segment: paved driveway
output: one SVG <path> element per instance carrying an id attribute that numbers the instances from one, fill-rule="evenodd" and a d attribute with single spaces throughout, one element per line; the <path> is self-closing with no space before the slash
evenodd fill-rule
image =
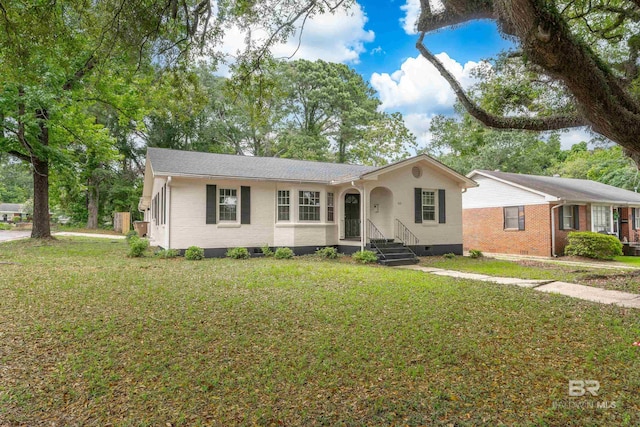
<path id="1" fill-rule="evenodd" d="M 0 230 L 0 242 L 3 242 L 13 240 L 21 239 L 30 237 L 31 233 L 31 231 L 30 230 L 24 231 L 12 231 Z"/>

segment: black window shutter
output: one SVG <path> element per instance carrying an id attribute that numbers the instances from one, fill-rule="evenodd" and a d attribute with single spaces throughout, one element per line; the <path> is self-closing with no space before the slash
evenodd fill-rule
<path id="1" fill-rule="evenodd" d="M 558 210 L 559 226 L 558 230 L 564 230 L 564 206 L 560 206 Z"/>
<path id="2" fill-rule="evenodd" d="M 519 206 L 518 209 L 518 230 L 525 230 L 525 217 L 524 206 Z"/>
<path id="3" fill-rule="evenodd" d="M 573 227 L 575 230 L 579 230 L 580 228 L 579 209 L 579 205 L 574 205 L 573 208 L 573 217 L 574 223 Z"/>
<path id="4" fill-rule="evenodd" d="M 422 223 L 422 189 L 420 188 L 415 188 L 414 191 L 414 201 L 415 219 L 415 223 Z"/>
<path id="5" fill-rule="evenodd" d="M 444 189 L 439 189 L 438 192 L 438 197 L 439 219 L 439 223 L 443 224 L 446 223 L 446 194 Z"/>
<path id="6" fill-rule="evenodd" d="M 636 225 L 635 227 L 636 220 L 635 220 L 637 213 L 637 208 L 632 208 L 632 214 L 631 212 L 632 220 L 631 229 L 636 230 Z"/>
<path id="7" fill-rule="evenodd" d="M 250 224 L 251 203 L 250 202 L 250 186 L 241 186 L 241 224 Z"/>
<path id="8" fill-rule="evenodd" d="M 206 224 L 216 224 L 216 207 L 217 189 L 217 185 L 206 185 Z"/>

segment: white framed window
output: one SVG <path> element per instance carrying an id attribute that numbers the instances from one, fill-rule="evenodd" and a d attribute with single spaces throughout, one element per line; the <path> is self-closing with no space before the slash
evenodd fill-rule
<path id="1" fill-rule="evenodd" d="M 327 196 L 327 222 L 333 222 L 334 220 L 334 193 L 328 191 Z"/>
<path id="2" fill-rule="evenodd" d="M 422 190 L 422 218 L 423 222 L 436 221 L 436 192 L 432 190 Z"/>
<path id="3" fill-rule="evenodd" d="M 573 229 L 574 227 L 574 216 L 573 218 L 574 207 L 572 206 L 564 206 L 562 210 L 563 214 L 562 218 L 562 222 L 563 230 Z"/>
<path id="4" fill-rule="evenodd" d="M 592 231 L 597 232 L 604 232 L 609 233 L 613 229 L 611 228 L 612 222 L 612 211 L 610 206 L 598 205 L 593 205 L 591 210 L 592 222 Z"/>
<path id="5" fill-rule="evenodd" d="M 277 217 L 278 221 L 290 221 L 290 190 L 277 190 Z"/>
<path id="6" fill-rule="evenodd" d="M 320 221 L 320 191 L 299 191 L 299 199 L 298 203 L 299 209 L 299 221 Z"/>
<path id="7" fill-rule="evenodd" d="M 640 230 L 640 209 L 636 208 L 633 210 L 635 211 L 634 224 L 634 229 L 638 230 L 639 228 Z"/>
<path id="8" fill-rule="evenodd" d="M 504 227 L 505 230 L 525 230 L 525 215 L 524 206 L 512 206 L 510 207 L 503 207 Z"/>
<path id="9" fill-rule="evenodd" d="M 237 221 L 237 189 L 230 189 L 221 188 L 219 191 L 219 221 Z"/>

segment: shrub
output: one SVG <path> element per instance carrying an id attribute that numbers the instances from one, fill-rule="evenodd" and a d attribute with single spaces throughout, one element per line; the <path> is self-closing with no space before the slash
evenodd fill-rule
<path id="1" fill-rule="evenodd" d="M 453 253 L 447 253 L 443 255 L 443 258 L 448 259 L 453 259 L 457 256 Z"/>
<path id="2" fill-rule="evenodd" d="M 231 248 L 227 250 L 226 255 L 228 257 L 234 259 L 247 259 L 251 257 L 251 256 L 247 248 L 241 247 L 237 247 L 235 248 Z"/>
<path id="3" fill-rule="evenodd" d="M 277 248 L 273 256 L 277 259 L 289 259 L 293 258 L 294 254 L 293 250 L 289 248 L 285 247 L 280 247 L 282 248 Z"/>
<path id="4" fill-rule="evenodd" d="M 361 251 L 355 252 L 352 256 L 352 258 L 356 260 L 356 261 L 364 264 L 373 263 L 378 261 L 378 258 L 375 252 L 367 250 L 363 250 L 365 251 Z"/>
<path id="5" fill-rule="evenodd" d="M 274 255 L 274 251 L 268 246 L 270 245 L 263 245 L 261 249 L 262 252 L 265 257 L 271 257 Z"/>
<path id="6" fill-rule="evenodd" d="M 200 260 L 204 259 L 204 249 L 201 248 L 196 246 L 191 246 L 185 250 L 185 258 L 188 260 Z"/>
<path id="7" fill-rule="evenodd" d="M 156 252 L 155 255 L 156 257 L 164 259 L 177 258 L 180 254 L 180 252 L 176 249 L 166 249 Z"/>
<path id="8" fill-rule="evenodd" d="M 4 223 L 0 223 L 0 230 L 11 230 L 13 228 L 10 224 Z"/>
<path id="9" fill-rule="evenodd" d="M 335 247 L 325 247 L 317 250 L 315 253 L 318 256 L 329 259 L 335 259 L 338 257 L 338 253 Z"/>
<path id="10" fill-rule="evenodd" d="M 483 253 L 479 250 L 474 249 L 470 249 L 469 252 L 469 257 L 475 259 L 482 257 L 483 257 Z"/>
<path id="11" fill-rule="evenodd" d="M 566 246 L 565 251 L 566 255 L 578 256 L 597 259 L 610 260 L 617 256 L 622 255 L 622 244 L 617 237 L 599 233 L 586 231 L 584 232 L 569 232 L 568 237 L 569 245 Z"/>
<path id="12" fill-rule="evenodd" d="M 149 246 L 149 241 L 146 239 L 142 239 L 136 236 L 129 240 L 129 248 L 128 257 L 142 257 Z"/>
<path id="13" fill-rule="evenodd" d="M 130 242 L 135 236 L 135 238 L 139 237 L 137 232 L 135 230 L 131 230 L 127 232 L 126 237 L 125 237 L 127 242 Z"/>

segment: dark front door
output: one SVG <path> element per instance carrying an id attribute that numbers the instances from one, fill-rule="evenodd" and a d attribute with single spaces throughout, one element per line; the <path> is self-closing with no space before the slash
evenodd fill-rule
<path id="1" fill-rule="evenodd" d="M 345 197 L 345 238 L 360 238 L 360 194 L 347 194 Z"/>

